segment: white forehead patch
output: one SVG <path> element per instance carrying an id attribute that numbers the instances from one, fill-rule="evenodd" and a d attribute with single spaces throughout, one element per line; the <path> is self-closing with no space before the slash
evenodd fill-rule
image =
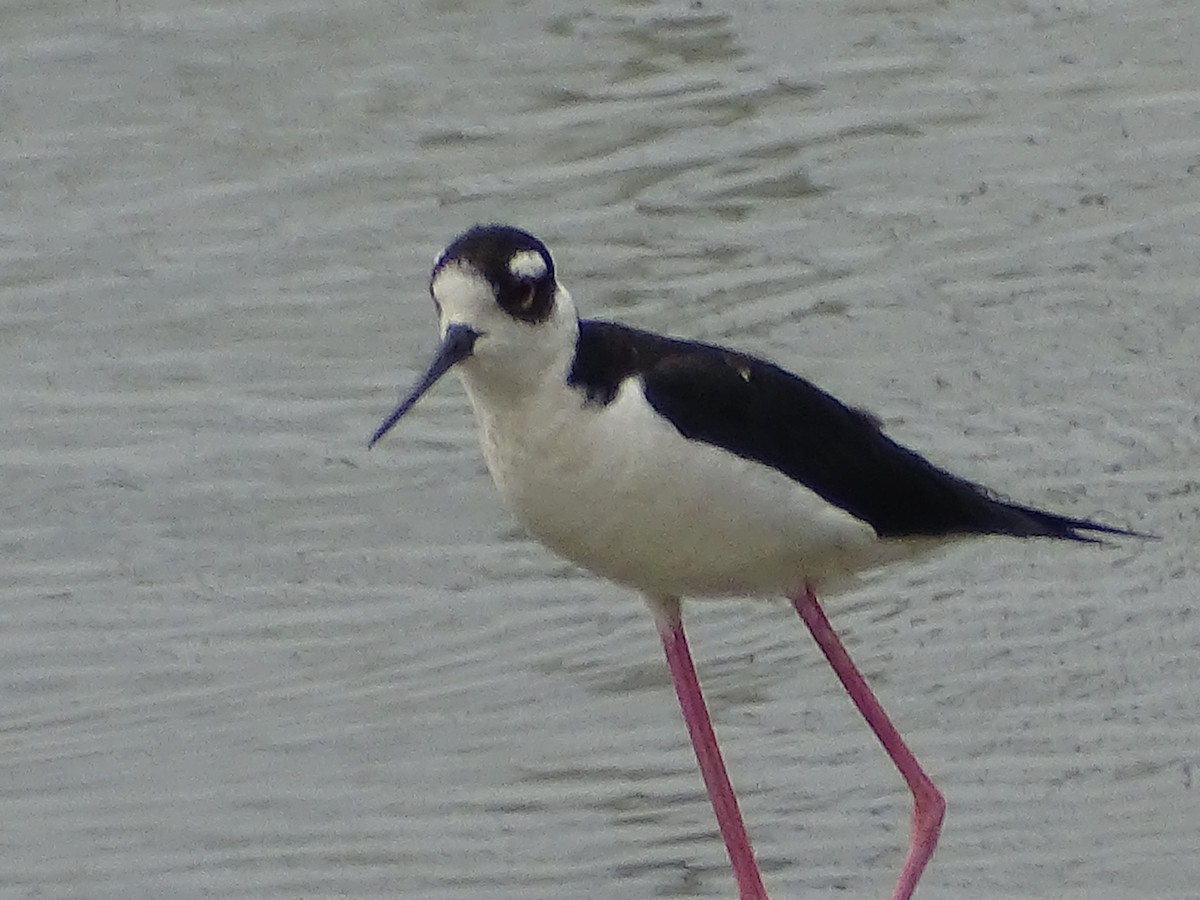
<path id="1" fill-rule="evenodd" d="M 479 273 L 469 266 L 449 264 L 439 269 L 431 284 L 432 294 L 441 308 L 443 318 L 471 322 L 495 304 L 495 300 L 491 286 Z"/>
<path id="2" fill-rule="evenodd" d="M 547 264 L 539 252 L 533 250 L 519 251 L 511 257 L 508 263 L 509 272 L 516 278 L 521 279 L 539 280 L 547 273 Z"/>

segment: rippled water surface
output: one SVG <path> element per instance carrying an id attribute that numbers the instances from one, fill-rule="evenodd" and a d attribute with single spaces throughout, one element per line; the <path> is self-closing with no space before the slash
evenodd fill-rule
<path id="1" fill-rule="evenodd" d="M 764 353 L 885 418 L 892 433 L 943 463 L 1025 501 L 1162 534 L 1162 541 L 1097 548 L 984 541 L 879 577 L 829 603 L 833 620 L 950 801 L 942 844 L 919 890 L 922 899 L 1196 897 L 1200 860 L 1200 516 L 1200 18 L 1191 2 L 612 2 L 225 2 L 61 0 L 0 5 L 0 472 L 0 895 L 5 898 L 404 897 L 455 900 L 732 897 L 734 889 L 649 620 L 635 597 L 568 567 L 522 536 L 493 496 L 462 390 L 448 380 L 375 452 L 364 442 L 435 343 L 427 266 L 447 239 L 474 221 L 513 221 L 545 237 L 582 311 Z M 907 841 L 907 794 L 795 619 L 783 606 L 731 604 L 690 609 L 697 661 L 772 897 L 886 897 Z"/>

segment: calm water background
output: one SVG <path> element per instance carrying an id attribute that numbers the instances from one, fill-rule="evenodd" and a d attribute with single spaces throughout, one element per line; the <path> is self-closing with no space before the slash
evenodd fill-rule
<path id="1" fill-rule="evenodd" d="M 2 898 L 428 898 L 432 900 L 732 897 L 732 884 L 650 624 L 636 597 L 565 566 L 517 532 L 486 479 L 462 390 L 448 381 L 376 452 L 364 441 L 435 344 L 427 266 L 445 241 L 475 220 L 513 221 L 545 237 L 582 311 L 765 353 L 883 417 L 895 436 L 1019 499 L 1163 534 L 1161 542 L 1102 548 L 981 542 L 873 580 L 829 604 L 836 624 L 948 798 L 950 814 L 921 898 L 1195 898 L 1200 891 L 1200 573 L 1200 15 L 1191 0 L 867 2 L 249 2 L 28 0 L 0 5 L 0 880 Z M 886 897 L 907 842 L 908 796 L 793 616 L 782 606 L 696 606 L 689 617 L 699 666 L 772 897 Z"/>

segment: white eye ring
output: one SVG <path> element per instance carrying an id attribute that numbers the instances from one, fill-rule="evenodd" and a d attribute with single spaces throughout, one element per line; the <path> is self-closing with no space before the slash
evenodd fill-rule
<path id="1" fill-rule="evenodd" d="M 511 275 L 519 279 L 539 280 L 547 274 L 547 266 L 543 256 L 538 252 L 533 250 L 519 251 L 511 257 L 508 263 L 508 269 Z"/>

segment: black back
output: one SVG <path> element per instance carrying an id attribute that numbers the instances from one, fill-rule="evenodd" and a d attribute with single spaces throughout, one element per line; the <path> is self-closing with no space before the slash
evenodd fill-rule
<path id="1" fill-rule="evenodd" d="M 875 418 L 846 405 L 809 382 L 769 362 L 719 346 L 675 339 L 610 322 L 581 320 L 577 353 L 567 380 L 592 403 L 607 404 L 613 400 L 623 379 L 639 376 L 648 403 L 688 438 L 717 446 L 739 456 L 772 467 L 873 527 L 881 537 L 936 536 L 985 533 L 1095 540 L 1078 532 L 1130 533 L 1086 520 L 1070 518 L 1002 501 L 986 489 L 943 470 L 884 434 Z"/>

